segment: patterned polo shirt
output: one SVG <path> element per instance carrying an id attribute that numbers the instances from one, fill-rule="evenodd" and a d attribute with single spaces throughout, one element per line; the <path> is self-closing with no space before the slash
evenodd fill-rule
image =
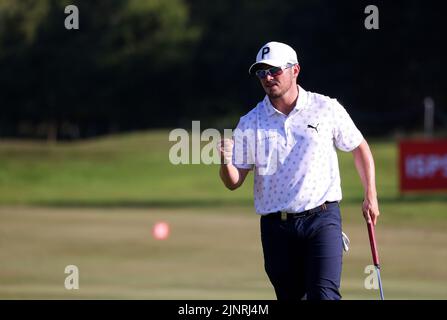
<path id="1" fill-rule="evenodd" d="M 254 109 L 242 117 L 233 133 L 234 144 L 233 157 L 233 163 L 237 168 L 254 169 L 254 201 L 256 212 L 261 215 L 279 211 L 294 212 L 301 212 L 318 206 L 327 201 L 340 201 L 342 197 L 340 177 L 336 148 L 348 152 L 358 147 L 363 140 L 363 136 L 356 126 L 343 106 L 335 99 L 316 93 L 305 91 L 302 87 L 298 86 L 299 93 L 296 105 L 289 115 L 285 115 L 273 107 L 267 95 Z"/>

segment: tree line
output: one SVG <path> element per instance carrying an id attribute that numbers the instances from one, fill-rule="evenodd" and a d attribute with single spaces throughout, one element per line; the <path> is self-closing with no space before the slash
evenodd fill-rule
<path id="1" fill-rule="evenodd" d="M 363 132 L 380 135 L 399 130 L 413 130 L 422 128 L 422 100 L 430 95 L 436 103 L 437 116 L 435 125 L 441 126 L 447 123 L 444 113 L 446 102 L 445 58 L 446 50 L 442 44 L 445 37 L 440 4 L 413 0 L 403 2 L 375 1 L 379 11 L 379 30 L 367 30 L 364 25 L 366 1 L 292 0 L 239 1 L 175 0 L 20 0 L 0 0 L 0 136 L 35 137 L 50 139 L 75 139 L 116 132 L 152 128 L 179 127 L 190 128 L 192 120 L 200 120 L 203 127 L 234 128 L 239 118 L 262 99 L 263 92 L 257 80 L 248 75 L 248 66 L 254 61 L 258 49 L 271 39 L 287 43 L 296 49 L 301 66 L 300 83 L 307 90 L 318 92 L 337 98 L 348 110 Z M 67 30 L 64 26 L 66 5 L 76 5 L 79 9 L 79 30 Z"/>

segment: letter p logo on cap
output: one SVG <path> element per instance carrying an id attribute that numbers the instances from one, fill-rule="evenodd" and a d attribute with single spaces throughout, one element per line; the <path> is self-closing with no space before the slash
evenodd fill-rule
<path id="1" fill-rule="evenodd" d="M 262 59 L 264 59 L 264 56 L 270 52 L 270 48 L 268 47 L 264 47 L 262 50 Z"/>

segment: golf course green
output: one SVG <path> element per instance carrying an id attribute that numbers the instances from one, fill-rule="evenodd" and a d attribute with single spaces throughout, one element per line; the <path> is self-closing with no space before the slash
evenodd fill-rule
<path id="1" fill-rule="evenodd" d="M 168 140 L 169 130 L 122 134 L 74 142 L 49 143 L 40 141 L 0 140 L 0 298 L 7 299 L 275 299 L 275 294 L 264 271 L 259 231 L 259 217 L 255 214 L 252 201 L 253 175 L 249 174 L 246 183 L 238 190 L 228 191 L 218 177 L 219 166 L 202 164 L 174 165 L 169 162 L 169 151 L 174 143 Z M 447 299 L 447 194 L 424 194 L 402 195 L 398 192 L 397 141 L 383 139 L 369 142 L 376 161 L 377 182 L 381 215 L 375 232 L 382 266 L 381 275 L 386 299 Z M 344 256 L 341 292 L 344 299 L 379 299 L 379 290 L 365 289 L 365 268 L 372 263 L 366 225 L 361 212 L 362 188 L 351 154 L 339 152 L 343 194 L 342 208 L 343 228 L 351 239 L 351 248 Z M 79 290 L 67 290 L 64 285 L 67 265 L 77 265 L 79 272 Z M 152 226 L 159 221 L 166 221 L 170 226 L 170 237 L 164 241 L 152 238 Z"/>

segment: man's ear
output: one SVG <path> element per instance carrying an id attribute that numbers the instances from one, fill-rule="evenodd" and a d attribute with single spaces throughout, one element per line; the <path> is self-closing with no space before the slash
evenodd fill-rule
<path id="1" fill-rule="evenodd" d="M 296 79 L 298 79 L 298 76 L 300 72 L 300 67 L 297 63 L 297 65 L 293 66 L 293 74 Z"/>

